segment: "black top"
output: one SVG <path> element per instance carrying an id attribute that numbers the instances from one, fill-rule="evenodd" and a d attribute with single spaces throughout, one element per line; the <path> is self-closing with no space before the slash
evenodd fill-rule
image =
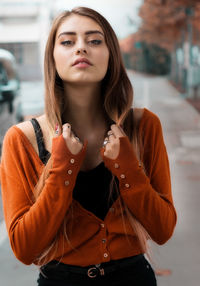
<path id="1" fill-rule="evenodd" d="M 73 198 L 79 202 L 85 209 L 93 213 L 98 217 L 103 220 L 105 217 L 109 209 L 118 196 L 118 193 L 114 187 L 113 191 L 111 196 L 109 196 L 110 183 L 112 178 L 112 174 L 105 166 L 103 161 L 98 166 L 88 171 L 82 171 L 80 170 L 77 176 L 76 183 L 73 192 Z M 40 160 L 45 164 L 48 160 L 51 154 L 46 150 L 44 144 L 42 131 L 38 122 L 35 118 L 32 118 L 31 121 L 33 125 L 35 131 L 38 147 Z M 119 182 L 117 178 L 115 176 L 115 181 L 118 187 Z"/>

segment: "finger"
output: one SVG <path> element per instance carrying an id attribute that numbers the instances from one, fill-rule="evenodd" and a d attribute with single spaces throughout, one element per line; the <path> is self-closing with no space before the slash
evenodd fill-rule
<path id="1" fill-rule="evenodd" d="M 111 142 L 117 138 L 114 136 L 114 134 L 110 135 L 109 136 L 109 141 Z"/>
<path id="2" fill-rule="evenodd" d="M 112 130 L 110 130 L 107 132 L 109 140 L 111 141 L 116 138 Z"/>
<path id="3" fill-rule="evenodd" d="M 71 136 L 71 125 L 68 123 L 67 123 L 63 125 L 63 137 L 66 137 L 64 138 L 69 137 Z"/>
<path id="4" fill-rule="evenodd" d="M 75 136 L 75 134 L 71 129 L 71 133 L 70 134 L 73 139 Z"/>
<path id="5" fill-rule="evenodd" d="M 60 128 L 58 123 L 56 123 L 55 128 L 55 132 L 56 136 L 59 136 L 60 134 Z"/>
<path id="6" fill-rule="evenodd" d="M 113 135 L 114 135 L 113 131 L 111 130 L 110 130 L 107 132 L 108 136 Z"/>
<path id="7" fill-rule="evenodd" d="M 75 133 L 72 129 L 71 132 L 71 137 L 73 140 L 74 138 L 76 142 L 77 141 L 81 143 L 82 143 L 80 139 Z"/>
<path id="8" fill-rule="evenodd" d="M 111 125 L 111 130 L 112 130 L 114 135 L 116 136 L 114 137 L 121 137 L 125 136 L 124 130 L 123 132 L 122 130 L 118 125 L 114 124 Z"/>
<path id="9" fill-rule="evenodd" d="M 104 149 L 109 142 L 109 138 L 107 137 L 106 137 L 103 142 L 102 146 Z"/>
<path id="10" fill-rule="evenodd" d="M 79 141 L 77 142 L 82 143 L 79 137 L 75 136 L 76 141 Z"/>
<path id="11" fill-rule="evenodd" d="M 74 136 L 72 137 L 71 138 L 72 142 L 77 144 L 78 143 L 82 144 L 81 140 L 76 136 L 77 137 Z"/>

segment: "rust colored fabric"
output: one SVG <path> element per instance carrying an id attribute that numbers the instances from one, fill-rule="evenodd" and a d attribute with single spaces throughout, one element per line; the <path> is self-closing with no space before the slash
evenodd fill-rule
<path id="1" fill-rule="evenodd" d="M 84 148 L 76 155 L 72 155 L 68 149 L 62 136 L 53 139 L 52 151 L 53 165 L 50 170 L 50 174 L 40 195 L 34 204 L 33 199 L 33 190 L 44 166 L 28 139 L 17 126 L 12 126 L 7 132 L 4 138 L 0 173 L 1 181 L 4 215 L 11 246 L 16 257 L 25 264 L 36 263 L 36 259 L 52 241 L 56 235 L 59 242 L 58 248 L 53 258 L 67 264 L 83 266 L 91 265 L 132 256 L 142 253 L 138 239 L 124 211 L 122 219 L 119 197 L 113 204 L 103 221 L 90 212 L 84 209 L 73 197 L 73 190 L 79 170 L 84 159 L 87 146 L 84 143 Z M 172 197 L 169 163 L 160 121 L 157 115 L 145 108 L 139 126 L 139 132 L 143 139 L 144 145 L 144 161 L 146 174 L 137 159 L 131 144 L 126 136 L 120 138 L 120 153 L 114 161 L 103 156 L 103 147 L 100 151 L 105 165 L 119 180 L 120 194 L 130 211 L 145 228 L 153 240 L 159 244 L 163 244 L 172 236 L 176 221 L 176 214 Z M 66 227 L 70 244 L 64 239 L 60 228 L 66 214 L 67 218 Z M 126 226 L 126 234 L 124 228 Z"/>

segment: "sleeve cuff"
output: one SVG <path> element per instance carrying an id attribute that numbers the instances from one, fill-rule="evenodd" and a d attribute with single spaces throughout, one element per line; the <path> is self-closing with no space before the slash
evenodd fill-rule
<path id="1" fill-rule="evenodd" d="M 52 152 L 53 168 L 59 168 L 66 165 L 66 163 L 70 163 L 74 165 L 72 166 L 80 166 L 85 156 L 87 145 L 88 144 L 87 140 L 85 141 L 82 149 L 76 154 L 72 154 L 68 148 L 66 143 L 62 135 L 62 133 L 60 136 L 53 138 L 52 147 Z"/>
<path id="2" fill-rule="evenodd" d="M 101 148 L 101 155 L 104 161 L 105 166 L 118 178 L 120 190 L 127 189 L 128 189 L 135 186 L 133 185 L 140 184 L 145 184 L 150 181 L 149 180 L 140 164 L 137 158 L 133 149 L 133 147 L 129 140 L 127 136 L 124 136 L 119 138 L 120 142 L 120 149 L 119 154 L 116 159 L 111 159 L 105 156 L 104 155 L 104 148 Z"/>
<path id="3" fill-rule="evenodd" d="M 49 172 L 50 174 L 54 174 L 53 178 L 52 179 L 55 184 L 55 175 L 58 184 L 61 180 L 63 184 L 67 187 L 71 188 L 75 184 L 76 178 L 81 166 L 83 161 L 85 157 L 87 145 L 88 144 L 87 139 L 84 143 L 82 150 L 77 154 L 72 154 L 68 148 L 64 139 L 62 135 L 59 136 L 53 139 L 52 148 L 52 167 Z"/>

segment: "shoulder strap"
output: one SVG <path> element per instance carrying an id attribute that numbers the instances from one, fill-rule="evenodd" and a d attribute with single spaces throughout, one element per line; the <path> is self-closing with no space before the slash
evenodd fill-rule
<path id="1" fill-rule="evenodd" d="M 33 126 L 35 132 L 38 148 L 39 152 L 39 156 L 42 162 L 44 163 L 46 162 L 48 158 L 47 158 L 50 154 L 45 148 L 43 138 L 43 134 L 40 126 L 38 121 L 34 118 L 33 118 L 30 120 Z"/>

